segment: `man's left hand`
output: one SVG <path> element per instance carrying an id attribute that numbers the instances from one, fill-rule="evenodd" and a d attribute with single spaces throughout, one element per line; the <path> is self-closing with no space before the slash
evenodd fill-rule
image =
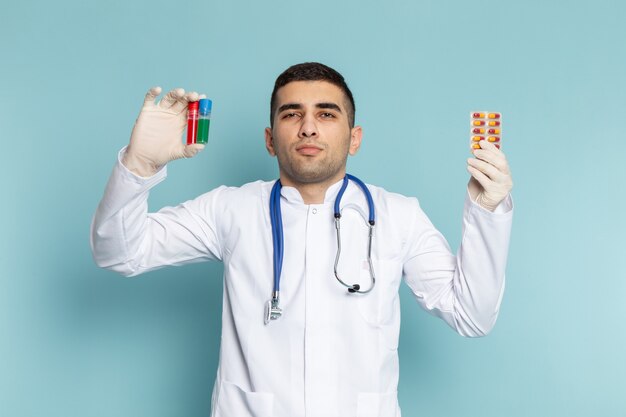
<path id="1" fill-rule="evenodd" d="M 506 157 L 502 151 L 493 144 L 485 140 L 479 142 L 481 149 L 472 150 L 475 158 L 468 158 L 467 163 L 467 169 L 472 176 L 468 184 L 468 190 L 473 201 L 490 211 L 494 211 L 501 201 L 505 199 L 513 187 L 513 182 Z"/>

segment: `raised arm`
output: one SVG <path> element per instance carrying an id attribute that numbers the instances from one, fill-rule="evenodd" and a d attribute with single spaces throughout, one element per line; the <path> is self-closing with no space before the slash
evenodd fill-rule
<path id="1" fill-rule="evenodd" d="M 421 306 L 432 314 L 441 318 L 460 334 L 466 336 L 483 336 L 491 331 L 497 318 L 504 289 L 506 266 L 512 221 L 512 201 L 509 193 L 512 187 L 511 175 L 505 155 L 491 143 L 480 141 L 483 148 L 474 152 L 477 159 L 468 159 L 468 170 L 471 174 L 463 216 L 462 241 L 456 256 L 452 254 L 443 236 L 437 231 L 419 208 L 411 231 L 411 242 L 404 265 L 405 279 Z"/>
<path id="2" fill-rule="evenodd" d="M 147 199 L 150 189 L 166 177 L 166 164 L 173 159 L 195 156 L 204 145 L 184 145 L 181 140 L 187 116 L 187 102 L 199 99 L 196 92 L 185 94 L 183 89 L 172 90 L 157 104 L 156 99 L 161 90 L 157 86 L 147 93 L 142 109 L 133 129 L 129 146 L 121 150 L 102 199 L 92 220 L 90 241 L 94 259 L 99 266 L 130 276 L 168 265 L 177 265 L 211 259 L 222 259 L 214 218 L 216 197 L 220 193 L 218 189 L 175 207 L 166 207 L 155 213 L 148 213 Z"/>

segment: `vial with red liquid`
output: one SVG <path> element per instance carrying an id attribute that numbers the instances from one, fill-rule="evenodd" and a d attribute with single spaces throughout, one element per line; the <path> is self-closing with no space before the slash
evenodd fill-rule
<path id="1" fill-rule="evenodd" d="M 199 101 L 193 102 L 188 102 L 187 140 L 187 145 L 196 143 L 196 139 L 198 126 L 199 114 Z"/>

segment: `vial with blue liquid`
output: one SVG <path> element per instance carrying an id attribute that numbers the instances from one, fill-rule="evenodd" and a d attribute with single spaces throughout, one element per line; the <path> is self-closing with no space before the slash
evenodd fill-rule
<path id="1" fill-rule="evenodd" d="M 210 121 L 211 117 L 212 101 L 209 99 L 199 99 L 199 114 L 198 121 L 197 136 L 196 143 L 201 144 L 206 144 L 208 140 Z"/>

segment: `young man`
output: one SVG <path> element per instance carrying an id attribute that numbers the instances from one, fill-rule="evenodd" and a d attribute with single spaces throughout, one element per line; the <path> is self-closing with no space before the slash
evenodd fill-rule
<path id="1" fill-rule="evenodd" d="M 263 417 L 400 416 L 397 396 L 400 313 L 398 289 L 403 277 L 422 307 L 442 319 L 463 336 L 484 336 L 495 323 L 504 287 L 504 277 L 512 215 L 511 177 L 504 153 L 486 141 L 467 164 L 471 176 L 463 217 L 463 241 L 456 257 L 420 208 L 417 201 L 346 177 L 346 156 L 356 154 L 361 144 L 362 128 L 354 125 L 354 100 L 341 74 L 317 62 L 292 66 L 277 78 L 271 102 L 270 127 L 264 131 L 267 151 L 278 158 L 280 181 L 250 183 L 237 188 L 223 186 L 173 208 L 147 213 L 148 191 L 165 178 L 167 161 L 196 155 L 203 145 L 183 145 L 180 140 L 185 126 L 187 102 L 198 100 L 198 94 L 172 90 L 157 105 L 158 87 L 149 91 L 127 147 L 122 150 L 92 224 L 92 248 L 97 265 L 131 276 L 164 266 L 211 260 L 224 261 L 224 290 L 220 360 L 212 401 L 212 416 Z M 339 196 L 339 213 L 335 208 Z"/>

